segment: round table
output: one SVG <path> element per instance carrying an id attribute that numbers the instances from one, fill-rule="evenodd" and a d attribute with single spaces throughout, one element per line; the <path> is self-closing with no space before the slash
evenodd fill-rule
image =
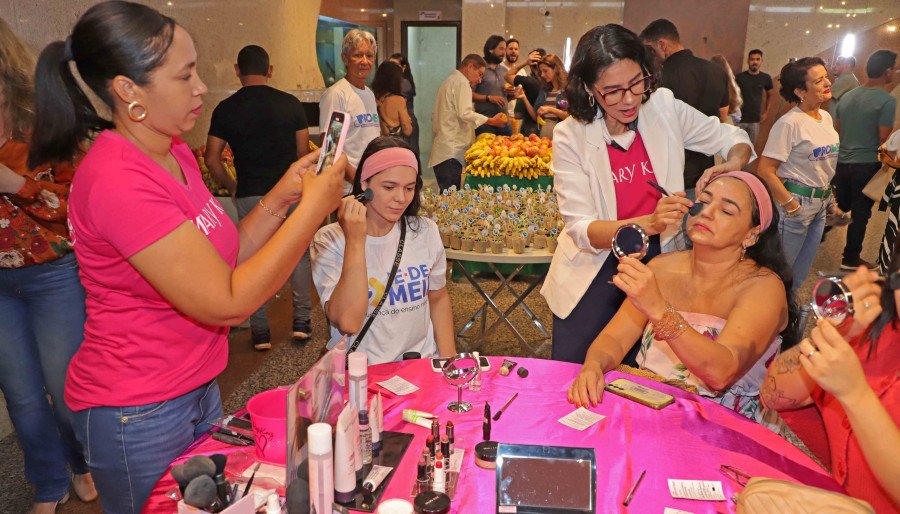
<path id="1" fill-rule="evenodd" d="M 674 396 L 675 403 L 658 411 L 606 392 L 600 405 L 589 409 L 606 417 L 582 432 L 565 426 L 556 421 L 574 409 L 566 400 L 566 389 L 581 367 L 571 363 L 525 358 L 512 358 L 531 373 L 524 379 L 514 373 L 505 377 L 498 374 L 503 357 L 489 357 L 493 368 L 485 373 L 481 391 L 464 391 L 463 399 L 475 405 L 470 412 L 457 414 L 446 410 L 447 403 L 456 399 L 455 389 L 447 385 L 426 359 L 378 365 L 369 367 L 369 386 L 398 374 L 420 388 L 415 393 L 403 396 L 384 395 L 384 429 L 415 434 L 382 499 L 399 498 L 408 499 L 415 479 L 417 458 L 424 446 L 429 429 L 402 421 L 402 409 L 417 409 L 439 415 L 442 426 L 451 419 L 455 426 L 455 446 L 466 450 L 451 512 L 461 514 L 495 513 L 495 472 L 474 465 L 473 446 L 481 441 L 483 404 L 489 402 L 494 413 L 515 393 L 520 393 L 492 428 L 492 439 L 502 443 L 527 444 L 595 448 L 597 465 L 597 512 L 661 513 L 667 507 L 698 513 L 735 512 L 735 504 L 729 500 L 717 502 L 673 499 L 668 492 L 667 478 L 722 481 L 726 499 L 743 488 L 719 472 L 720 465 L 730 465 L 753 476 L 768 476 L 841 492 L 841 488 L 809 457 L 781 437 L 758 424 L 704 398 L 651 380 L 615 372 L 607 373 L 607 381 L 623 377 Z M 168 473 L 159 482 L 144 512 L 174 513 L 175 504 L 161 495 L 175 484 Z M 175 462 L 182 462 L 192 454 L 230 451 L 217 441 L 207 440 L 196 445 Z M 621 503 L 643 469 L 647 473 L 628 508 Z"/>

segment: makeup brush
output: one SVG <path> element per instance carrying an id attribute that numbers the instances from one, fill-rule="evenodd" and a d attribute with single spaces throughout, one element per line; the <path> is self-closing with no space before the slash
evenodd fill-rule
<path id="1" fill-rule="evenodd" d="M 368 203 L 373 199 L 374 195 L 373 191 L 369 188 L 368 188 L 362 192 L 356 195 L 348 194 L 343 196 L 345 197 L 353 196 L 358 201 L 364 204 Z"/>
<path id="2" fill-rule="evenodd" d="M 706 204 L 703 202 L 695 202 L 689 209 L 688 213 L 690 216 L 694 216 L 698 215 Z M 648 180 L 647 183 L 662 194 L 663 197 L 673 196 L 668 191 L 656 183 Z"/>
<path id="3" fill-rule="evenodd" d="M 230 493 L 230 489 L 229 484 L 225 477 L 224 472 L 227 462 L 227 456 L 220 454 L 214 454 L 209 457 L 215 465 L 216 469 L 213 478 L 217 488 L 218 497 L 221 503 L 226 506 L 230 504 L 232 500 Z"/>

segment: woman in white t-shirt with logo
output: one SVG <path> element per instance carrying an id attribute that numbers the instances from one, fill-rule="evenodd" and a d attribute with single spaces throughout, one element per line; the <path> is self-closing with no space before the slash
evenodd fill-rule
<path id="1" fill-rule="evenodd" d="M 833 205 L 830 181 L 834 175 L 838 156 L 839 134 L 834 130 L 831 115 L 819 107 L 831 98 L 831 86 L 823 60 L 817 57 L 805 57 L 789 63 L 782 68 L 780 76 L 781 87 L 779 92 L 784 99 L 797 104 L 774 123 L 758 166 L 757 174 L 766 182 L 779 209 L 781 222 L 779 226 L 785 257 L 794 272 L 794 291 L 803 283 L 810 269 L 824 231 L 826 219 L 826 209 Z"/>
<path id="2" fill-rule="evenodd" d="M 330 348 L 344 335 L 348 335 L 348 350 L 367 352 L 370 364 L 400 360 L 405 352 L 418 352 L 422 357 L 456 355 L 451 305 L 446 286 L 446 259 L 438 228 L 431 220 L 418 216 L 422 184 L 418 159 L 405 141 L 392 137 L 378 137 L 369 143 L 361 157 L 353 186 L 354 195 L 371 188 L 374 198 L 365 206 L 352 196 L 344 198 L 338 214 L 338 221 L 319 230 L 310 246 L 314 281 L 331 328 Z"/>

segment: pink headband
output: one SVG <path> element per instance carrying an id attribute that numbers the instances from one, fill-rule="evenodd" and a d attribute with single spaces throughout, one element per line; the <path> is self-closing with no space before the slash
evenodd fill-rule
<path id="1" fill-rule="evenodd" d="M 360 177 L 360 182 L 366 181 L 378 173 L 392 167 L 399 166 L 406 166 L 412 168 L 418 173 L 418 164 L 415 155 L 411 150 L 400 147 L 391 147 L 376 152 L 368 157 L 365 162 Z"/>
<path id="2" fill-rule="evenodd" d="M 770 226 L 773 217 L 772 208 L 772 202 L 767 190 L 761 180 L 756 176 L 750 173 L 742 171 L 734 171 L 720 174 L 715 176 L 712 180 L 716 180 L 720 178 L 727 177 L 735 178 L 745 183 L 750 189 L 757 203 L 759 212 L 761 230 L 764 231 Z"/>

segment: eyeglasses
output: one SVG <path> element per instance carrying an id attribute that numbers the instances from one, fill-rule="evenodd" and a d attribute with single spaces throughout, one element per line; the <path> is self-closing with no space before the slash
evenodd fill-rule
<path id="1" fill-rule="evenodd" d="M 727 465 L 720 465 L 719 471 L 730 479 L 734 481 L 741 486 L 746 486 L 751 476 L 744 472 L 734 467 Z"/>
<path id="2" fill-rule="evenodd" d="M 640 78 L 637 82 L 626 88 L 618 88 L 605 92 L 596 91 L 608 105 L 614 105 L 622 101 L 626 91 L 630 91 L 635 96 L 642 96 L 650 87 L 650 80 L 653 76 L 649 74 Z"/>

